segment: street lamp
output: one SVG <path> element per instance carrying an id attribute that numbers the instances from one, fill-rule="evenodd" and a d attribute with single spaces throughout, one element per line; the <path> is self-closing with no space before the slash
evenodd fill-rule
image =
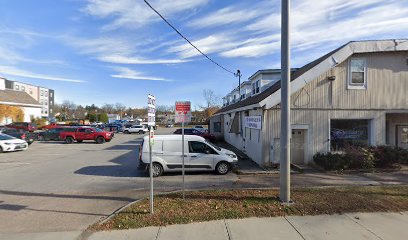
<path id="1" fill-rule="evenodd" d="M 239 80 L 239 87 L 238 85 L 239 93 L 239 99 L 238 101 L 242 100 L 241 99 L 241 77 L 242 75 L 239 69 L 238 68 L 237 73 L 234 74 L 236 78 L 237 76 Z"/>

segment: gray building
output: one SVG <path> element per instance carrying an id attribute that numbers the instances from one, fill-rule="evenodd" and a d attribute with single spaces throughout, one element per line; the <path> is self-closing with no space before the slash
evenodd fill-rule
<path id="1" fill-rule="evenodd" d="M 293 72 L 291 80 L 291 124 L 292 128 L 291 149 L 291 162 L 299 164 L 307 164 L 311 162 L 314 154 L 318 152 L 339 152 L 349 145 L 388 145 L 408 148 L 408 40 L 384 40 L 382 41 L 372 41 L 350 42 Z M 267 87 L 258 91 L 255 88 L 255 94 L 239 102 L 223 107 L 210 119 L 210 131 L 246 153 L 260 165 L 270 165 L 280 162 L 280 141 L 280 78 Z M 260 71 L 249 80 L 262 82 L 263 77 L 259 74 L 266 71 Z"/>

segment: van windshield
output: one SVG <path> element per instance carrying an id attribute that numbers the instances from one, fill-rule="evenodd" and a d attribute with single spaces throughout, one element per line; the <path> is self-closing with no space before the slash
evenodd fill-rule
<path id="1" fill-rule="evenodd" d="M 219 151 L 221 151 L 221 148 L 207 140 L 206 139 L 206 143 Z"/>

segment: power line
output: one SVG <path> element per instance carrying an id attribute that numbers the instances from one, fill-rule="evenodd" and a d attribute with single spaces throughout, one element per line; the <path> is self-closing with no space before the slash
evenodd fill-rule
<path id="1" fill-rule="evenodd" d="M 154 8 L 153 8 L 147 0 L 144 0 L 144 1 L 157 15 L 161 17 L 161 19 L 167 23 L 174 31 L 184 39 L 201 54 L 213 63 L 225 71 L 234 75 L 235 77 L 236 75 L 236 73 L 224 67 L 223 66 L 212 59 L 207 55 L 203 52 L 197 47 L 188 39 L 181 33 L 168 21 Z"/>

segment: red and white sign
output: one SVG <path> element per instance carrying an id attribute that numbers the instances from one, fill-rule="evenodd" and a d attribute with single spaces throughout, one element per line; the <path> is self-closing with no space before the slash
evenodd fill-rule
<path id="1" fill-rule="evenodd" d="M 176 102 L 175 107 L 175 122 L 178 123 L 182 123 L 182 122 L 186 123 L 191 122 L 191 103 L 188 101 L 184 101 L 182 102 Z"/>

